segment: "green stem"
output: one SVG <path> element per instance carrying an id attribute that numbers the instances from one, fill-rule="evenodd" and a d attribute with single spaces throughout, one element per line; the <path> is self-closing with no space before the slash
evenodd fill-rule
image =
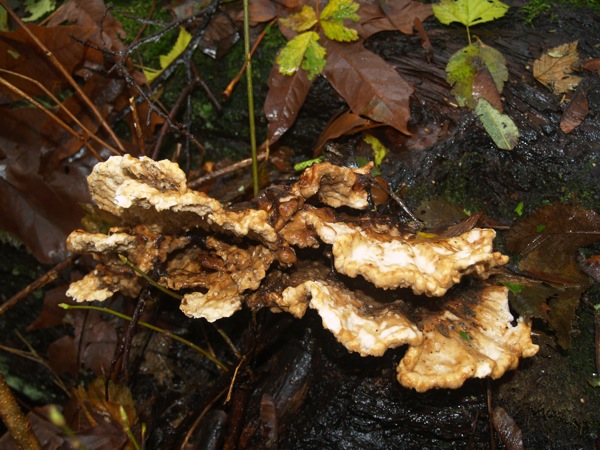
<path id="1" fill-rule="evenodd" d="M 175 340 L 195 350 L 203 355 L 218 366 L 218 367 L 227 372 L 229 368 L 224 364 L 205 350 L 193 343 L 179 336 L 168 331 L 143 321 L 139 321 L 138 324 L 150 330 L 155 331 Z M 89 305 L 73 305 L 62 303 L 58 305 L 67 310 L 71 309 L 88 310 L 93 310 L 113 315 L 127 321 L 131 321 L 132 317 L 107 308 Z"/>
<path id="2" fill-rule="evenodd" d="M 250 48 L 249 13 L 249 0 L 244 0 L 243 4 L 244 10 L 244 38 L 246 61 L 246 67 L 248 102 L 248 109 L 252 160 L 253 190 L 255 197 L 258 193 L 259 188 L 258 165 L 255 124 L 253 91 L 251 56 Z"/>

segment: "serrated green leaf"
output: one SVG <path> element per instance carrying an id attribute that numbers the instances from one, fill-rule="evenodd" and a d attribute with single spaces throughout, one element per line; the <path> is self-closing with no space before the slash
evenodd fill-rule
<path id="1" fill-rule="evenodd" d="M 193 37 L 183 26 L 180 30 L 178 37 L 174 45 L 167 55 L 160 55 L 159 60 L 161 69 L 147 68 L 149 67 L 144 68 L 143 71 L 148 83 L 150 83 L 171 64 L 184 52 Z"/>
<path id="2" fill-rule="evenodd" d="M 474 58 L 479 57 L 484 63 L 491 75 L 498 90 L 498 94 L 502 92 L 504 84 L 508 79 L 508 72 L 505 59 L 499 51 L 478 41 L 475 43 L 465 47 L 453 54 L 449 60 L 446 69 L 448 83 L 453 86 L 452 92 L 460 106 L 468 106 L 472 108 L 476 106 L 473 100 L 472 85 L 477 71 L 474 64 Z"/>
<path id="3" fill-rule="evenodd" d="M 498 0 L 443 0 L 438 4 L 432 5 L 435 17 L 442 23 L 447 25 L 453 22 L 459 22 L 468 27 L 500 18 L 507 12 L 509 6 Z"/>
<path id="4" fill-rule="evenodd" d="M 373 155 L 375 167 L 379 167 L 388 151 L 386 147 L 373 135 L 366 135 L 363 140 L 366 143 L 370 145 L 373 151 Z"/>
<path id="5" fill-rule="evenodd" d="M 30 16 L 22 19 L 23 21 L 28 22 L 36 21 L 42 17 L 46 14 L 52 12 L 56 7 L 56 0 L 25 0 L 25 8 L 30 14 Z"/>
<path id="6" fill-rule="evenodd" d="M 331 40 L 342 42 L 351 42 L 358 39 L 358 34 L 356 30 L 344 26 L 343 21 L 349 19 L 356 22 L 360 19 L 356 12 L 360 5 L 352 0 L 331 0 L 323 10 L 320 17 L 320 23 L 324 33 Z"/>
<path id="7" fill-rule="evenodd" d="M 308 72 L 308 79 L 310 80 L 320 73 L 324 68 L 326 63 L 325 58 L 326 50 L 318 43 L 319 37 L 317 33 L 313 31 L 309 31 L 298 35 L 288 42 L 278 55 L 276 61 L 279 65 L 279 72 L 285 75 L 292 75 L 301 67 Z"/>
<path id="8" fill-rule="evenodd" d="M 315 11 L 313 8 L 307 5 L 304 5 L 301 11 L 297 13 L 292 14 L 286 18 L 279 19 L 280 22 L 287 27 L 295 31 L 300 32 L 306 31 L 313 27 L 317 23 L 317 19 Z"/>
<path id="9" fill-rule="evenodd" d="M 359 17 L 356 13 L 360 6 L 358 3 L 352 0 L 331 0 L 322 11 L 320 17 L 321 21 L 333 20 L 334 21 L 341 21 L 345 19 L 349 19 L 355 22 L 359 20 Z"/>
<path id="10" fill-rule="evenodd" d="M 348 28 L 341 23 L 336 22 L 332 21 L 321 21 L 321 25 L 324 33 L 329 39 L 341 42 L 350 42 L 358 40 L 358 34 L 356 30 Z"/>
<path id="11" fill-rule="evenodd" d="M 519 130 L 509 116 L 502 114 L 492 106 L 484 99 L 480 99 L 475 110 L 479 118 L 487 132 L 499 148 L 507 150 L 511 150 L 517 144 L 519 136 Z"/>

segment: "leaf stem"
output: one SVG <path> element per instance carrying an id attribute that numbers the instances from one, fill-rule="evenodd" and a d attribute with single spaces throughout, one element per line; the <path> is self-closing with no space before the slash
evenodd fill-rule
<path id="1" fill-rule="evenodd" d="M 244 38 L 246 62 L 247 91 L 248 95 L 248 109 L 252 160 L 253 192 L 255 196 L 258 194 L 259 186 L 257 149 L 254 110 L 253 86 L 252 81 L 252 70 L 250 44 L 249 19 L 249 0 L 244 0 L 243 4 L 244 10 Z"/>
<path id="2" fill-rule="evenodd" d="M 221 369 L 226 372 L 229 370 L 227 366 L 208 352 L 190 341 L 186 339 L 161 328 L 143 321 L 138 321 L 139 325 L 156 332 L 160 333 L 185 345 L 200 353 L 214 363 Z M 64 309 L 68 310 L 72 309 L 77 310 L 92 310 L 113 315 L 127 321 L 131 321 L 132 317 L 122 313 L 107 308 L 89 305 L 73 305 L 62 303 L 58 305 Z"/>

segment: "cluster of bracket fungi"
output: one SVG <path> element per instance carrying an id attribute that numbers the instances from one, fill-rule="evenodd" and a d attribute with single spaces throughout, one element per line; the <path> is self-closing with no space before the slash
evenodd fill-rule
<path id="1" fill-rule="evenodd" d="M 531 342 L 529 323 L 514 320 L 509 311 L 507 289 L 481 280 L 446 292 L 466 274 L 485 280 L 493 267 L 507 263 L 508 257 L 493 251 L 494 229 L 473 228 L 455 237 L 403 231 L 388 220 L 364 214 L 351 215 L 347 212 L 369 208 L 367 183 L 371 166 L 355 169 L 324 163 L 307 168 L 298 181 L 289 187 L 266 189 L 251 205 L 227 207 L 202 192 L 188 189 L 184 172 L 175 163 L 125 156 L 98 163 L 88 180 L 93 200 L 100 210 L 113 216 L 120 224 L 106 233 L 77 230 L 68 237 L 68 249 L 78 254 L 92 254 L 99 263 L 91 273 L 72 284 L 67 294 L 79 301 L 105 300 L 117 292 L 134 297 L 146 282 L 119 257 L 123 255 L 143 272 L 157 274 L 157 282 L 173 290 L 184 292 L 180 308 L 188 316 L 213 321 L 230 316 L 245 304 L 253 310 L 264 307 L 302 317 L 310 306 L 318 312 L 325 326 L 350 351 L 379 357 L 389 349 L 408 344 L 408 349 L 397 369 L 397 378 L 402 385 L 421 392 L 433 388 L 458 388 L 470 377 L 498 377 L 517 366 L 519 358 L 533 356 L 539 348 Z M 317 249 L 322 258 L 302 258 L 308 248 Z"/>

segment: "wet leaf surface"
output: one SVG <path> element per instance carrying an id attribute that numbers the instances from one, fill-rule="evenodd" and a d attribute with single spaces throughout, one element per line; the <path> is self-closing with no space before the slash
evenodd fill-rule
<path id="1" fill-rule="evenodd" d="M 413 89 L 401 76 L 382 59 L 371 52 L 358 45 L 349 45 L 328 41 L 324 43 L 328 56 L 324 74 L 338 93 L 347 101 L 353 113 L 365 116 L 375 121 L 389 125 L 402 132 L 408 134 L 407 123 L 410 116 L 409 99 Z"/>

